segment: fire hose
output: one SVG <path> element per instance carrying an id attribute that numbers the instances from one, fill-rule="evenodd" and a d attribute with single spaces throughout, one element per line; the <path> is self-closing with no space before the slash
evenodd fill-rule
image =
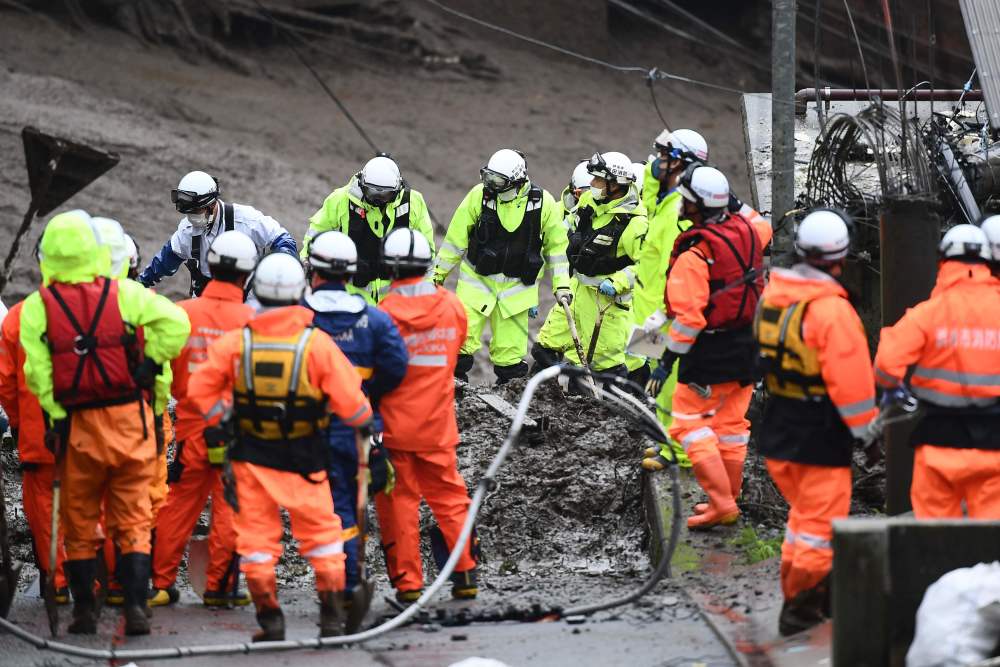
<path id="1" fill-rule="evenodd" d="M 584 370 L 566 366 L 553 366 L 539 372 L 528 381 L 505 440 L 485 473 L 478 483 L 470 504 L 466 520 L 448 559 L 433 582 L 415 602 L 399 614 L 379 625 L 353 634 L 331 637 L 256 643 L 252 642 L 143 649 L 97 649 L 78 646 L 40 637 L 0 617 L 0 629 L 39 649 L 91 660 L 131 661 L 262 653 L 341 646 L 364 642 L 381 636 L 408 623 L 437 593 L 452 574 L 472 532 L 476 518 L 487 495 L 496 485 L 495 479 L 506 459 L 516 446 L 532 399 L 540 384 L 562 374 L 575 375 L 587 374 Z M 650 591 L 669 570 L 671 556 L 679 538 L 680 524 L 676 520 L 665 543 L 659 563 L 647 580 L 633 593 L 609 601 L 566 609 L 553 609 L 547 617 L 564 618 L 589 614 L 635 601 Z M 595 374 L 610 389 L 601 389 L 602 396 L 639 421 L 643 432 L 665 440 L 666 435 L 655 416 L 643 402 L 624 391 L 622 387 L 639 387 L 622 378 Z M 675 458 L 670 467 L 673 490 L 673 504 L 675 516 L 680 516 L 680 500 L 678 474 Z"/>

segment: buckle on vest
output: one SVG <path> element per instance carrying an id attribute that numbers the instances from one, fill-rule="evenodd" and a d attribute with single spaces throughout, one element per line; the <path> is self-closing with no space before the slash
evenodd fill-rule
<path id="1" fill-rule="evenodd" d="M 96 347 L 96 337 L 92 336 L 86 336 L 81 334 L 76 336 L 74 339 L 74 346 L 73 351 L 78 356 L 85 356 L 91 353 Z"/>

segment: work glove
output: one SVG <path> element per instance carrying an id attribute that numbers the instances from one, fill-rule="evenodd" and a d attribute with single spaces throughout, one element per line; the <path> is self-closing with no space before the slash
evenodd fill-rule
<path id="1" fill-rule="evenodd" d="M 222 467 L 225 461 L 226 450 L 233 443 L 235 436 L 231 421 L 224 421 L 219 424 L 205 429 L 203 436 L 206 443 L 207 455 L 210 464 L 215 467 Z"/>
<path id="2" fill-rule="evenodd" d="M 646 333 L 651 333 L 658 332 L 667 321 L 666 315 L 661 310 L 656 310 L 646 318 L 642 326 L 642 330 Z"/>
<path id="3" fill-rule="evenodd" d="M 445 274 L 434 274 L 432 277 L 432 282 L 437 286 L 442 286 L 448 276 Z"/>
<path id="4" fill-rule="evenodd" d="M 162 365 L 155 362 L 150 357 L 145 357 L 141 363 L 133 370 L 133 379 L 138 387 L 145 390 L 151 390 L 154 386 L 156 376 L 162 372 Z"/>
<path id="5" fill-rule="evenodd" d="M 161 413 L 160 415 L 154 415 L 154 434 L 156 445 L 157 456 L 161 456 L 166 447 L 164 427 L 164 417 Z"/>
<path id="6" fill-rule="evenodd" d="M 369 496 L 381 491 L 390 494 L 395 484 L 395 471 L 392 465 L 387 452 L 382 444 L 381 434 L 376 434 L 372 441 L 369 457 Z"/>
<path id="7" fill-rule="evenodd" d="M 662 389 L 673 368 L 674 364 L 679 357 L 679 355 L 667 349 L 664 353 L 659 362 L 656 369 L 652 372 L 646 386 L 646 390 L 649 395 L 654 398 L 658 396 Z"/>
<path id="8" fill-rule="evenodd" d="M 70 427 L 70 417 L 53 420 L 46 430 L 44 437 L 44 446 L 58 459 L 66 446 Z"/>
<path id="9" fill-rule="evenodd" d="M 916 400 L 905 385 L 900 385 L 892 389 L 885 390 L 881 398 L 880 406 L 880 410 L 884 410 L 898 406 L 908 412 L 912 412 L 916 405 Z"/>
<path id="10" fill-rule="evenodd" d="M 568 306 L 572 304 L 573 298 L 573 294 L 571 289 L 567 287 L 560 287 L 555 290 L 555 296 L 557 303 L 564 304 Z"/>
<path id="11" fill-rule="evenodd" d="M 603 295 L 609 297 L 613 297 L 617 296 L 617 290 L 610 279 L 606 279 L 598 286 L 598 291 Z"/>
<path id="12" fill-rule="evenodd" d="M 528 315 L 529 319 L 534 319 L 538 317 L 539 313 L 539 309 L 536 305 L 528 308 Z"/>

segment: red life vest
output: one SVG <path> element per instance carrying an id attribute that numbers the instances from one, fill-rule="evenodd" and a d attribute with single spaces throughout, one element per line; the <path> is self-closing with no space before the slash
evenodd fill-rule
<path id="1" fill-rule="evenodd" d="M 752 322 L 760 295 L 764 287 L 763 248 L 756 231 L 750 223 L 737 213 L 731 213 L 721 222 L 695 225 L 681 234 L 676 240 L 671 254 L 670 267 L 673 267 L 680 254 L 698 245 L 703 250 L 699 254 L 709 265 L 709 302 L 704 312 L 707 321 L 706 330 L 733 329 L 749 326 Z M 665 293 L 665 301 L 670 319 L 676 316 Z"/>
<path id="2" fill-rule="evenodd" d="M 133 378 L 133 370 L 142 361 L 144 344 L 141 329 L 133 328 L 122 320 L 118 302 L 118 281 L 100 277 L 91 282 L 75 284 L 54 283 L 39 290 L 48 316 L 46 335 L 51 353 L 54 398 L 65 407 L 92 407 L 117 404 L 139 400 L 141 393 Z"/>

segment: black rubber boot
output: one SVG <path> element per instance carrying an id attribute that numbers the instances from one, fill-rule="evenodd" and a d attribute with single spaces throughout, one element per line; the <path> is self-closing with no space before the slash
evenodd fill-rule
<path id="1" fill-rule="evenodd" d="M 496 384 L 501 385 L 513 379 L 527 376 L 529 369 L 527 362 L 522 361 L 512 366 L 498 366 L 494 364 L 494 372 L 497 378 Z"/>
<path id="2" fill-rule="evenodd" d="M 563 353 L 543 346 L 539 343 L 535 342 L 532 347 L 530 354 L 534 361 L 530 370 L 530 374 L 533 375 L 544 369 L 561 363 L 563 359 Z"/>
<path id="3" fill-rule="evenodd" d="M 96 558 L 85 560 L 69 560 L 64 562 L 64 568 L 73 597 L 73 620 L 67 629 L 70 634 L 96 634 L 97 628 L 96 601 L 94 590 L 94 585 L 96 577 Z"/>
<path id="4" fill-rule="evenodd" d="M 150 614 L 147 602 L 149 587 L 151 558 L 149 554 L 135 553 L 123 554 L 119 561 L 117 575 L 118 580 L 122 586 L 124 595 L 123 614 L 125 621 L 125 634 L 130 636 L 150 634 Z"/>
<path id="5" fill-rule="evenodd" d="M 789 636 L 806 630 L 823 622 L 828 616 L 823 612 L 829 608 L 829 581 L 827 577 L 814 587 L 800 592 L 793 598 L 784 602 L 779 617 L 779 633 L 783 636 Z"/>
<path id="6" fill-rule="evenodd" d="M 345 625 L 344 598 L 344 591 L 320 591 L 319 595 L 320 607 L 320 637 L 332 637 L 344 634 Z"/>
<path id="7" fill-rule="evenodd" d="M 457 358 L 457 362 L 454 374 L 456 378 L 464 382 L 468 382 L 468 373 L 473 367 L 474 363 L 474 359 L 473 355 L 463 354 L 459 354 Z"/>
<path id="8" fill-rule="evenodd" d="M 281 641 L 285 640 L 285 624 L 283 614 L 280 607 L 258 609 L 256 617 L 261 630 L 253 635 L 252 642 Z"/>

